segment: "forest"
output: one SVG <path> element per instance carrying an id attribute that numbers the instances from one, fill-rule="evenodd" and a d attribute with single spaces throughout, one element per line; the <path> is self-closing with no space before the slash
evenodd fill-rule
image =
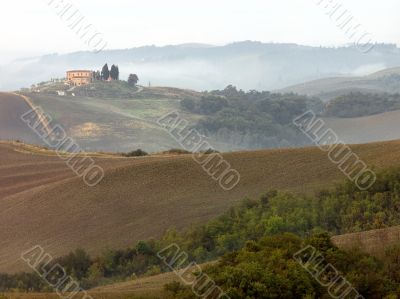
<path id="1" fill-rule="evenodd" d="M 253 91 L 245 92 L 231 85 L 223 90 L 219 90 L 203 93 L 201 100 L 185 99 L 181 101 L 182 108 L 192 113 L 199 114 L 205 116 L 194 126 L 201 132 L 206 135 L 214 137 L 229 143 L 240 145 L 244 145 L 249 148 L 276 147 L 298 146 L 302 145 L 309 144 L 309 140 L 292 124 L 293 119 L 307 111 L 312 109 L 317 115 L 323 111 L 323 103 L 317 98 L 311 98 L 294 94 L 283 94 Z"/>

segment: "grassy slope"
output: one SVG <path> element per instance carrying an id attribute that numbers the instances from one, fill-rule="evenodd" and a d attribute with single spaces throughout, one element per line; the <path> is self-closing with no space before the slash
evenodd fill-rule
<path id="1" fill-rule="evenodd" d="M 256 197 L 270 188 L 285 189 L 298 192 L 311 192 L 345 178 L 328 159 L 325 153 L 316 148 L 303 148 L 231 153 L 223 155 L 241 175 L 241 181 L 235 189 L 228 192 L 224 191 L 188 156 L 164 157 L 160 156 L 129 159 L 97 159 L 106 166 L 106 175 L 101 184 L 93 188 L 87 187 L 81 180 L 70 175 L 69 179 L 50 182 L 45 186 L 28 189 L 24 192 L 5 197 L 0 200 L 0 271 L 12 271 L 22 269 L 23 265 L 18 259 L 21 251 L 39 243 L 56 256 L 64 254 L 78 247 L 83 247 L 91 253 L 96 254 L 107 248 L 119 248 L 132 245 L 137 240 L 158 237 L 168 228 L 172 226 L 182 229 L 194 223 L 202 223 L 220 214 L 246 196 Z M 0 173 L 3 178 L 22 175 L 21 168 L 28 164 L 35 165 L 38 158 L 41 162 L 41 168 L 30 167 L 29 179 L 23 180 L 25 184 L 54 169 L 58 162 L 52 157 L 12 150 L 9 145 L 0 145 L 0 151 L 9 153 L 0 155 L 0 165 L 4 165 Z M 400 160 L 400 142 L 388 142 L 353 146 L 354 151 L 366 162 L 379 168 L 398 165 Z M 13 180 L 9 180 L 8 186 L 13 187 Z"/>
<path id="2" fill-rule="evenodd" d="M 42 93 L 33 93 L 27 94 L 36 105 L 40 106 L 54 119 L 54 123 L 59 123 L 65 128 L 69 135 L 75 139 L 83 148 L 90 150 L 94 149 L 102 151 L 129 151 L 140 148 L 150 152 L 156 152 L 175 148 L 179 146 L 170 135 L 161 128 L 156 122 L 158 118 L 172 111 L 179 111 L 180 115 L 193 126 L 201 116 L 185 112 L 180 108 L 180 100 L 184 98 L 191 98 L 200 97 L 199 93 L 180 89 L 156 87 L 150 88 L 141 88 L 141 91 L 131 94 L 117 93 L 118 97 L 112 97 L 113 86 L 109 84 L 119 84 L 115 83 L 99 83 L 101 89 L 97 87 L 100 95 L 92 96 L 67 96 L 63 97 Z M 213 145 L 224 150 L 232 148 L 228 145 L 222 144 L 217 140 L 212 140 Z M 101 90 L 105 88 L 107 93 L 101 94 Z"/>
<path id="3" fill-rule="evenodd" d="M 116 151 L 127 151 L 139 148 L 142 148 L 148 151 L 156 151 L 160 150 L 155 140 L 165 145 L 165 149 L 177 146 L 172 138 L 154 123 L 158 116 L 175 109 L 178 104 L 175 100 L 167 101 L 155 100 L 138 100 L 104 99 L 84 97 L 61 97 L 41 94 L 39 95 L 30 95 L 35 104 L 43 107 L 48 114 L 54 119 L 54 123 L 60 123 L 67 130 L 68 134 L 76 140 L 82 147 L 90 149 L 94 147 L 99 150 Z"/>

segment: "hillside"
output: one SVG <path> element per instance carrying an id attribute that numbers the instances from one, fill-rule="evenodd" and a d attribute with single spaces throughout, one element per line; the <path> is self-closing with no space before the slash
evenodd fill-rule
<path id="1" fill-rule="evenodd" d="M 21 97 L 13 94 L 4 93 L 0 93 L 0 140 L 14 140 L 18 138 L 22 139 L 29 143 L 41 144 L 42 143 L 38 136 L 21 120 L 21 116 L 25 113 L 31 110 L 31 106 Z"/>
<path id="2" fill-rule="evenodd" d="M 373 93 L 396 93 L 400 92 L 400 68 L 390 68 L 366 76 L 352 77 L 347 76 L 326 78 L 303 83 L 281 89 L 279 92 L 292 92 L 307 95 L 320 97 L 323 101 L 328 101 L 338 96 L 352 92 Z"/>
<path id="3" fill-rule="evenodd" d="M 240 183 L 234 190 L 226 192 L 217 185 L 189 155 L 175 156 L 158 156 L 126 159 L 96 158 L 106 168 L 106 175 L 103 181 L 95 187 L 87 187 L 81 180 L 68 173 L 56 157 L 17 148 L 12 144 L 4 144 L 0 145 L 0 172 L 0 177 L 8 180 L 9 193 L 3 194 L 0 201 L 0 271 L 15 271 L 24 267 L 18 260 L 21 251 L 39 243 L 55 255 L 62 255 L 80 246 L 95 255 L 107 248 L 125 248 L 139 240 L 159 236 L 169 227 L 185 228 L 194 223 L 202 223 L 218 215 L 245 197 L 257 197 L 262 193 L 272 188 L 302 192 L 310 192 L 344 179 L 343 175 L 328 159 L 325 153 L 316 148 L 286 149 L 231 153 L 223 155 L 241 175 Z M 400 158 L 400 141 L 352 146 L 354 150 L 367 163 L 380 168 L 397 165 Z M 54 171 L 60 169 L 58 178 L 51 176 L 51 181 L 43 182 L 39 179 L 43 173 Z M 23 168 L 28 170 L 22 183 L 12 178 L 20 176 Z M 33 166 L 36 160 L 40 161 L 41 167 Z"/>
<path id="4" fill-rule="evenodd" d="M 4 142 L 0 141 L 0 179 L 0 199 L 9 196 L 23 192 L 29 192 L 37 187 L 50 184 L 70 178 L 74 178 L 74 174 L 60 158 L 53 152 L 39 147 L 18 143 Z M 107 169 L 117 167 L 121 165 L 127 164 L 128 160 L 107 155 L 103 155 L 95 154 L 95 162 Z"/>
<path id="5" fill-rule="evenodd" d="M 334 245 L 343 250 L 351 250 L 356 248 L 379 259 L 384 258 L 383 254 L 386 249 L 394 245 L 400 245 L 400 227 L 391 227 L 389 228 L 381 229 L 334 236 L 331 239 Z M 139 279 L 102 286 L 92 289 L 88 292 L 95 298 L 99 297 L 106 298 L 122 298 L 126 296 L 140 296 L 147 295 L 154 296 L 158 298 L 164 289 L 164 285 L 174 281 L 180 281 L 178 276 L 173 273 L 169 272 L 149 277 L 139 278 Z M 200 268 L 204 269 L 208 265 L 203 264 Z"/>
<path id="6" fill-rule="evenodd" d="M 351 118 L 323 118 L 327 127 L 331 128 L 335 132 L 336 132 L 341 140 L 346 143 L 365 143 L 379 140 L 383 141 L 399 139 L 400 137 L 400 131 L 397 129 L 400 125 L 400 110 L 396 110 L 375 115 Z"/>
<path id="7" fill-rule="evenodd" d="M 190 126 L 194 126 L 201 122 L 205 124 L 204 120 L 211 119 L 207 123 L 212 126 L 219 124 L 218 119 L 223 124 L 229 124 L 233 122 L 227 116 L 224 123 L 218 114 L 209 116 L 191 112 L 183 108 L 180 103 L 182 99 L 193 98 L 200 98 L 202 94 L 191 91 L 169 88 L 152 87 L 143 89 L 136 93 L 130 98 L 110 97 L 105 95 L 91 96 L 67 96 L 63 97 L 44 93 L 28 93 L 34 104 L 42 107 L 47 113 L 53 117 L 55 123 L 61 124 L 66 130 L 69 136 L 73 137 L 84 150 L 91 151 L 127 152 L 139 148 L 149 152 L 157 152 L 179 147 L 172 137 L 157 124 L 156 120 L 163 115 L 171 111 L 178 111 L 181 117 L 188 121 Z M 400 139 L 400 133 L 396 129 L 400 124 L 399 111 L 393 111 L 370 116 L 349 118 L 323 118 L 327 125 L 332 128 L 345 143 L 362 143 Z M 209 141 L 212 146 L 221 151 L 231 151 L 244 150 L 250 148 L 265 148 L 265 146 L 256 145 L 254 140 L 259 135 L 258 141 L 271 140 L 270 145 L 276 144 L 279 138 L 273 138 L 274 134 L 281 134 L 281 140 L 287 138 L 284 146 L 291 146 L 300 140 L 305 139 L 299 130 L 288 125 L 277 132 L 267 125 L 263 127 L 263 121 L 268 123 L 268 119 L 261 115 L 259 120 L 249 112 L 246 116 L 249 122 L 255 122 L 255 127 L 248 128 L 243 125 L 244 132 L 240 131 L 236 132 L 223 127 L 210 137 Z M 244 124 L 243 115 L 238 114 L 235 118 L 240 124 Z M 282 101 L 283 109 L 288 109 L 289 102 Z M 293 131 L 293 135 L 283 133 Z M 267 108 L 275 105 L 266 104 Z M 80 92 L 85 93 L 83 88 Z"/>
<path id="8" fill-rule="evenodd" d="M 190 113 L 183 111 L 180 106 L 180 100 L 188 96 L 194 97 L 197 93 L 191 91 L 169 88 L 156 87 L 152 88 L 142 88 L 138 92 L 121 88 L 119 82 L 95 84 L 75 89 L 76 96 L 57 96 L 54 91 L 45 90 L 40 93 L 30 93 L 26 94 L 34 104 L 43 108 L 53 119 L 54 124 L 61 124 L 70 137 L 74 138 L 81 147 L 87 151 L 126 152 L 140 148 L 149 152 L 157 152 L 179 147 L 172 137 L 156 123 L 158 118 L 172 111 L 179 111 L 181 117 L 195 124 L 199 117 Z M 232 149 L 230 145 L 222 143 L 212 139 L 212 145 L 222 150 Z M 86 88 L 91 90 L 89 96 L 84 96 L 87 92 Z M 131 97 L 127 94 L 132 91 Z"/>
<path id="9" fill-rule="evenodd" d="M 87 292 L 94 298 L 109 299 L 127 298 L 125 297 L 136 298 L 164 298 L 165 294 L 164 289 L 165 285 L 174 281 L 180 283 L 180 279 L 174 272 L 167 272 L 167 273 L 127 280 L 127 281 L 109 284 L 91 289 Z M 357 248 L 362 251 L 377 257 L 380 260 L 384 258 L 383 253 L 385 249 L 391 246 L 400 244 L 399 227 L 392 227 L 388 228 L 361 232 L 335 236 L 331 238 L 332 242 L 341 249 L 346 250 L 350 250 Z M 54 293 L 45 294 L 37 293 L 32 293 L 26 294 L 17 292 L 18 298 L 25 299 L 56 299 L 58 296 Z M 201 264 L 200 267 L 204 270 L 208 266 L 215 263 Z M 4 294 L 12 298 L 17 294 Z"/>
<path id="10" fill-rule="evenodd" d="M 97 82 L 68 91 L 66 96 L 57 96 L 55 89 L 58 84 L 43 84 L 36 88 L 34 92 L 24 94 L 30 98 L 34 104 L 43 108 L 52 118 L 54 124 L 62 124 L 69 136 L 74 138 L 83 149 L 90 151 L 98 151 L 125 152 L 140 148 L 148 152 L 157 152 L 182 147 L 156 122 L 159 118 L 173 111 L 178 112 L 180 118 L 187 123 L 187 129 L 196 128 L 199 133 L 207 137 L 211 146 L 220 151 L 234 151 L 248 149 L 271 148 L 305 145 L 311 143 L 292 123 L 293 119 L 307 110 L 315 107 L 317 111 L 323 103 L 318 100 L 294 95 L 276 95 L 268 92 L 246 93 L 231 86 L 221 91 L 202 92 L 166 87 L 132 87 L 122 80 L 112 82 Z M 199 109 L 189 109 L 190 103 Z"/>
<path id="11" fill-rule="evenodd" d="M 133 280 L 111 284 L 95 288 L 88 291 L 90 296 L 95 299 L 125 299 L 128 297 L 133 299 L 140 298 L 163 298 L 164 293 L 163 290 L 165 284 L 175 281 L 179 281 L 179 278 L 173 272 L 169 272 L 158 275 L 140 278 Z M 9 299 L 17 298 L 22 299 L 57 299 L 60 297 L 55 293 L 5 293 L 4 295 Z"/>

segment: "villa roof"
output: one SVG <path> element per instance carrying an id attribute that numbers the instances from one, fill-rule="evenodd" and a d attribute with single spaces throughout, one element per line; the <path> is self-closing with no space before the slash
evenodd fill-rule
<path id="1" fill-rule="evenodd" d="M 73 79 L 87 79 L 90 77 L 84 76 L 74 76 Z"/>
<path id="2" fill-rule="evenodd" d="M 94 72 L 90 70 L 69 70 L 71 71 L 67 71 L 67 73 L 76 72 Z"/>

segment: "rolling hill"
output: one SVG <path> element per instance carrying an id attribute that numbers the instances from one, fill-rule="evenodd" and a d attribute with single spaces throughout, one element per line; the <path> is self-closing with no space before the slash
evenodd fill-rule
<path id="1" fill-rule="evenodd" d="M 207 115 L 193 113 L 183 108 L 180 104 L 181 99 L 200 99 L 204 94 L 194 91 L 163 87 L 140 87 L 139 89 L 128 87 L 122 82 L 114 82 L 110 84 L 99 83 L 75 89 L 75 95 L 59 96 L 55 95 L 55 89 L 62 88 L 55 84 L 41 87 L 41 93 L 24 93 L 33 105 L 40 106 L 53 120 L 52 125 L 60 124 L 66 131 L 68 135 L 76 141 L 83 150 L 93 152 L 128 152 L 139 148 L 149 152 L 161 152 L 180 146 L 165 130 L 156 123 L 157 119 L 169 112 L 176 111 L 192 126 L 202 123 L 207 119 Z M 400 139 L 400 132 L 396 129 L 400 124 L 399 109 L 370 116 L 341 118 L 337 117 L 322 117 L 328 127 L 333 129 L 343 142 L 353 144 L 393 140 Z M 29 143 L 41 145 L 42 141 L 20 120 L 20 116 L 28 110 L 29 106 L 24 98 L 14 94 L 0 93 L 0 139 L 17 139 Z M 237 151 L 262 147 L 251 142 L 247 139 L 258 132 L 239 133 L 234 131 L 223 134 L 225 130 L 220 130 L 222 135 L 210 134 L 208 141 L 216 149 L 222 151 Z M 290 139 L 290 134 L 284 146 L 294 146 L 300 137 Z M 385 72 L 377 73 L 377 77 L 395 72 L 397 70 L 386 70 Z M 301 134 L 298 129 L 293 128 L 296 133 Z M 310 141 L 306 139 L 303 145 Z M 240 116 L 236 116 L 240 122 Z"/>
<path id="2" fill-rule="evenodd" d="M 85 96 L 86 91 L 82 88 L 76 91 L 77 95 L 61 97 L 47 92 L 27 94 L 34 104 L 43 108 L 53 119 L 54 124 L 61 124 L 72 138 L 86 151 L 126 152 L 140 148 L 149 152 L 157 152 L 179 147 L 172 137 L 161 127 L 156 122 L 158 118 L 172 111 L 179 111 L 181 116 L 194 124 L 199 117 L 183 111 L 180 106 L 180 100 L 186 96 L 193 96 L 194 92 L 170 88 L 142 88 L 141 92 L 136 92 L 121 98 L 124 91 L 120 89 L 117 81 L 110 84 L 99 84 L 93 86 L 106 85 L 107 89 L 104 93 L 93 96 Z M 212 143 L 219 148 L 226 149 L 230 146 L 213 139 Z M 118 91 L 114 92 L 115 97 L 110 93 L 117 84 Z M 102 93 L 101 88 L 98 92 Z"/>
<path id="3" fill-rule="evenodd" d="M 346 77 L 348 76 L 326 78 L 312 81 L 292 86 L 279 90 L 279 92 L 292 92 L 312 96 L 316 96 L 325 101 L 328 101 L 338 96 L 352 92 L 373 93 L 396 93 L 400 92 L 400 67 L 396 68 L 386 69 L 366 76 L 356 77 Z"/>
<path id="4" fill-rule="evenodd" d="M 296 192 L 312 192 L 344 179 L 342 173 L 330 162 L 325 153 L 316 148 L 284 149 L 229 153 L 224 154 L 225 159 L 241 174 L 240 183 L 232 191 L 225 191 L 203 171 L 202 167 L 195 162 L 190 155 L 170 156 L 152 156 L 140 158 L 117 158 L 108 156 L 96 157 L 96 161 L 105 168 L 105 177 L 97 187 L 87 187 L 81 179 L 73 176 L 55 156 L 15 144 L 0 143 L 0 178 L 7 182 L 8 191 L 2 194 L 0 201 L 0 272 L 21 270 L 25 267 L 18 259 L 21 252 L 34 245 L 40 244 L 56 256 L 65 254 L 78 247 L 82 247 L 94 256 L 107 248 L 125 248 L 139 240 L 160 236 L 167 228 L 174 227 L 182 230 L 192 224 L 202 223 L 218 215 L 245 197 L 257 197 L 262 193 L 271 189 L 290 190 Z M 351 146 L 354 151 L 367 163 L 379 169 L 399 164 L 400 152 L 400 141 Z M 46 182 L 41 179 L 43 174 L 49 178 Z M 50 175 L 53 170 L 56 174 Z"/>
<path id="5" fill-rule="evenodd" d="M 53 119 L 67 130 L 69 136 L 73 137 L 84 150 L 91 151 L 102 151 L 125 152 L 140 148 L 149 152 L 157 152 L 180 147 L 169 134 L 162 129 L 156 122 L 159 117 L 171 111 L 178 111 L 181 117 L 187 120 L 191 125 L 195 125 L 205 116 L 191 113 L 181 108 L 180 99 L 190 97 L 201 97 L 200 93 L 192 91 L 168 88 L 151 87 L 136 93 L 130 98 L 114 98 L 107 96 L 68 96 L 64 97 L 43 93 L 38 94 L 32 93 L 28 95 L 34 104 L 43 108 Z M 352 144 L 394 140 L 400 139 L 400 133 L 397 129 L 400 124 L 399 110 L 370 116 L 347 118 L 323 117 L 328 127 L 332 128 L 344 142 Z M 236 134 L 232 136 L 232 140 L 223 142 L 215 136 L 210 136 L 209 141 L 213 147 L 221 151 L 236 151 L 244 150 L 250 145 L 243 143 L 234 143 Z"/>

